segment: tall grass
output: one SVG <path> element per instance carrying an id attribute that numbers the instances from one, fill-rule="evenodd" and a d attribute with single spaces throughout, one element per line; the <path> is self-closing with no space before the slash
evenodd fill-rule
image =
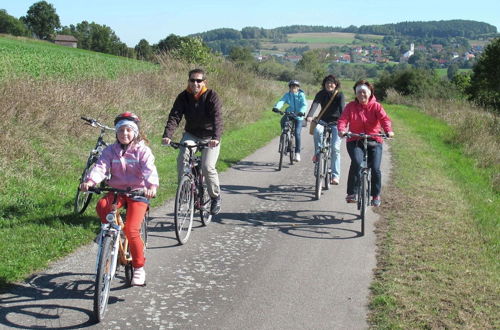
<path id="1" fill-rule="evenodd" d="M 404 104 L 413 106 L 420 111 L 442 120 L 453 128 L 453 132 L 446 138 L 449 143 L 453 145 L 462 145 L 464 149 L 465 154 L 472 157 L 475 161 L 477 167 L 487 169 L 490 174 L 490 186 L 496 193 L 500 192 L 500 154 L 498 151 L 500 148 L 500 117 L 464 100 L 423 98 L 419 99 L 401 96 L 396 92 L 391 89 L 388 93 L 387 102 L 395 104 Z"/>
<path id="2" fill-rule="evenodd" d="M 97 229 L 97 222 L 91 205 L 86 215 L 79 217 L 72 215 L 72 204 L 79 178 L 89 151 L 94 145 L 98 131 L 86 125 L 79 118 L 83 115 L 94 118 L 109 125 L 117 114 L 126 111 L 133 111 L 142 118 L 142 128 L 150 140 L 161 179 L 159 195 L 152 205 L 157 205 L 170 195 L 175 187 L 174 153 L 160 147 L 161 136 L 168 113 L 177 94 L 186 88 L 188 70 L 194 68 L 166 57 L 152 70 L 135 71 L 124 67 L 119 76 L 86 75 L 74 80 L 75 72 L 60 71 L 38 77 L 27 75 L 12 76 L 9 80 L 0 81 L 0 106 L 3 124 L 0 138 L 0 234 L 2 238 L 0 245 L 0 285 L 22 278 L 92 239 Z M 231 140 L 225 140 L 235 130 L 242 129 L 261 118 L 264 110 L 268 111 L 283 89 L 278 84 L 260 79 L 254 75 L 240 70 L 228 63 L 220 63 L 213 73 L 208 72 L 208 86 L 215 89 L 221 96 L 223 103 L 223 116 L 225 123 L 223 142 L 229 150 L 225 161 L 220 163 L 224 167 L 236 158 L 231 153 Z M 59 47 L 61 52 L 80 52 L 78 50 Z M 9 70 L 8 63 L 2 61 L 4 72 Z M 120 67 L 128 64 L 117 57 Z M 114 140 L 114 136 L 109 136 L 109 142 Z"/>

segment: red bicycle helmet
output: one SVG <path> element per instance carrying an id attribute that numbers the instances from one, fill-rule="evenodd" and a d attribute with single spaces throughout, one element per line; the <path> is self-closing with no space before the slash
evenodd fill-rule
<path id="1" fill-rule="evenodd" d="M 135 122 L 138 126 L 140 122 L 140 121 L 139 117 L 133 113 L 131 112 L 126 112 L 117 116 L 114 121 L 114 125 L 116 125 L 119 121 L 124 120 L 129 120 Z"/>

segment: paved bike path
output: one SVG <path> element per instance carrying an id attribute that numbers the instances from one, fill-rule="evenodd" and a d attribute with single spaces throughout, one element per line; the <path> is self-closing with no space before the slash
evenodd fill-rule
<path id="1" fill-rule="evenodd" d="M 344 202 L 349 158 L 342 143 L 342 183 L 324 192 L 320 201 L 314 201 L 314 182 L 312 158 L 312 139 L 307 130 L 303 130 L 302 162 L 290 166 L 287 161 L 281 172 L 277 171 L 277 139 L 220 175 L 223 198 L 222 211 L 208 227 L 202 227 L 197 217 L 190 240 L 185 246 L 178 246 L 173 229 L 173 201 L 153 210 L 147 254 L 147 287 L 124 288 L 122 272 L 113 284 L 108 313 L 104 322 L 97 325 L 92 323 L 93 286 L 96 248 L 95 243 L 85 246 L 69 257 L 54 264 L 47 270 L 34 276 L 29 282 L 16 285 L 10 292 L 0 295 L 0 328 L 34 328 L 69 329 L 89 327 L 103 329 L 302 329 L 367 329 L 366 317 L 369 288 L 375 263 L 375 238 L 372 227 L 377 216 L 369 210 L 365 237 L 359 237 L 360 223 L 355 205 Z M 384 180 L 388 178 L 390 156 L 386 146 L 382 164 Z"/>

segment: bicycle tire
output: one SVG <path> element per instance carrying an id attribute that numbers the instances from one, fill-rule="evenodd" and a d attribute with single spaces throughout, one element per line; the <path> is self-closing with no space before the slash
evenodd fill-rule
<path id="1" fill-rule="evenodd" d="M 369 187 L 368 186 L 368 174 L 367 172 L 363 172 L 361 179 L 360 195 L 361 201 L 360 209 L 361 221 L 361 236 L 364 236 L 365 232 L 365 227 L 366 209 L 368 205 L 369 196 L 368 195 L 367 196 Z"/>
<path id="2" fill-rule="evenodd" d="M 293 134 L 289 132 L 288 139 L 288 147 L 289 153 L 290 165 L 292 165 L 294 164 L 295 156 L 295 141 L 294 134 Z"/>
<path id="3" fill-rule="evenodd" d="M 328 151 L 327 152 L 324 159 L 324 189 L 329 191 L 331 183 L 331 179 L 332 175 L 330 166 L 331 164 L 331 159 L 330 152 Z M 329 148 L 328 146 L 326 150 L 329 150 Z"/>
<path id="4" fill-rule="evenodd" d="M 210 211 L 211 207 L 211 198 L 208 192 L 208 189 L 207 184 L 203 175 L 201 175 L 200 178 L 201 183 L 201 187 L 199 189 L 200 193 L 199 198 L 199 202 L 200 210 L 199 210 L 201 221 L 204 226 L 207 226 L 212 220 L 212 215 Z"/>
<path id="5" fill-rule="evenodd" d="M 279 152 L 280 154 L 278 167 L 278 171 L 281 171 L 283 162 L 284 155 L 287 147 L 288 147 L 286 144 L 286 137 L 285 133 L 282 133 L 280 137 Z"/>
<path id="6" fill-rule="evenodd" d="M 131 263 L 127 263 L 129 264 L 126 264 L 124 269 L 125 273 L 125 280 L 126 286 L 130 287 L 132 286 L 133 272 L 133 268 Z"/>
<path id="7" fill-rule="evenodd" d="M 88 192 L 84 192 L 80 190 L 79 186 L 78 185 L 77 190 L 77 191 L 74 202 L 74 213 L 79 214 L 83 214 L 88 206 L 92 198 L 92 194 Z M 84 170 L 82 174 L 79 182 L 82 183 L 87 176 L 87 175 L 94 166 L 95 162 L 92 161 L 92 158 L 89 157 L 88 164 Z"/>
<path id="8" fill-rule="evenodd" d="M 191 176 L 185 175 L 181 179 L 176 194 L 174 215 L 175 231 L 178 242 L 182 245 L 188 241 L 192 228 L 194 209 L 194 194 L 192 188 L 193 184 Z"/>
<path id="9" fill-rule="evenodd" d="M 322 188 L 324 172 L 324 160 L 323 162 L 324 155 L 321 151 L 318 156 L 318 161 L 315 166 L 318 166 L 317 174 L 315 180 L 315 196 L 316 200 L 320 200 L 322 192 Z"/>
<path id="10" fill-rule="evenodd" d="M 94 305 L 93 310 L 94 316 L 97 322 L 101 322 L 103 320 L 106 313 L 109 296 L 113 261 L 112 258 L 118 258 L 112 255 L 113 245 L 113 238 L 105 235 L 101 243 L 101 252 L 99 256 L 98 266 L 96 275 L 94 297 Z"/>

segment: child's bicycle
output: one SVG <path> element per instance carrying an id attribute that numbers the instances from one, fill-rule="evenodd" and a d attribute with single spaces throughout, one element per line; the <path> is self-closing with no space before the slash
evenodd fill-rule
<path id="1" fill-rule="evenodd" d="M 200 151 L 209 145 L 206 143 L 196 143 L 192 144 L 184 143 L 170 142 L 169 145 L 176 149 L 183 147 L 189 149 L 189 158 L 184 164 L 183 173 L 178 185 L 175 200 L 174 220 L 175 224 L 175 232 L 179 244 L 184 244 L 188 241 L 191 231 L 193 222 L 194 210 L 198 210 L 199 212 L 202 224 L 206 226 L 212 221 L 212 215 L 210 211 L 211 205 L 211 198 L 208 192 L 206 181 L 201 168 L 201 156 L 195 155 L 196 151 Z"/>
<path id="2" fill-rule="evenodd" d="M 295 153 L 295 127 L 296 123 L 294 119 L 301 117 L 304 114 L 297 114 L 290 112 L 284 112 L 277 109 L 273 109 L 272 111 L 279 114 L 286 116 L 285 124 L 283 128 L 280 136 L 279 147 L 278 151 L 280 155 L 278 167 L 278 171 L 282 170 L 283 159 L 288 152 L 290 161 L 290 165 L 294 165 Z"/>
<path id="3" fill-rule="evenodd" d="M 87 160 L 86 165 L 82 174 L 79 180 L 77 191 L 74 202 L 74 213 L 82 214 L 86 209 L 90 202 L 92 197 L 92 193 L 80 191 L 79 185 L 85 180 L 88 174 L 92 169 L 97 161 L 102 152 L 107 145 L 103 138 L 107 130 L 108 131 L 116 131 L 112 128 L 100 123 L 96 120 L 91 118 L 81 117 L 82 120 L 86 121 L 86 124 L 91 126 L 100 128 L 100 133 L 97 140 L 95 147 L 91 150 Z"/>
<path id="4" fill-rule="evenodd" d="M 149 203 L 147 199 L 143 197 L 145 193 L 141 190 L 125 190 L 106 187 L 102 188 L 94 188 L 88 189 L 92 192 L 97 194 L 107 191 L 113 192 L 114 196 L 113 203 L 113 209 L 106 217 L 107 223 L 102 223 L 100 233 L 97 239 L 98 249 L 96 263 L 96 276 L 95 281 L 94 304 L 93 310 L 96 321 L 99 322 L 103 320 L 106 313 L 111 283 L 115 276 L 118 269 L 122 266 L 124 267 L 126 285 L 130 287 L 133 276 L 132 258 L 130 253 L 128 241 L 123 230 L 125 225 L 124 219 L 117 210 L 118 195 L 123 195 L 140 198 L 140 200 Z M 141 226 L 141 235 L 145 249 L 147 244 L 147 224 L 149 217 L 149 206 Z"/>

